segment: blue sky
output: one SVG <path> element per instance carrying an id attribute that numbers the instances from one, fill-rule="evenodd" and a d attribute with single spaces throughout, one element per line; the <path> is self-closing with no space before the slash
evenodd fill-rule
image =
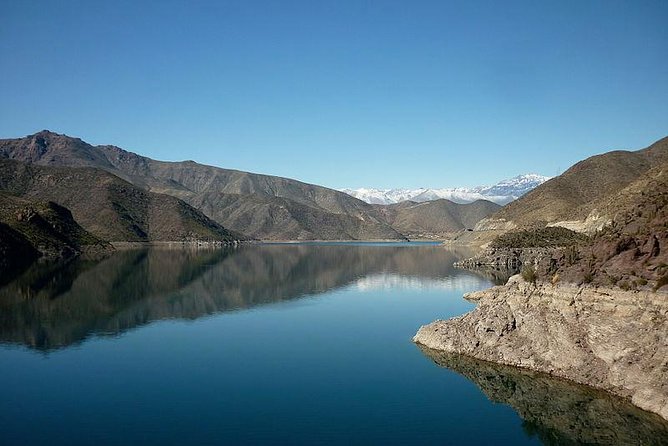
<path id="1" fill-rule="evenodd" d="M 436 187 L 485 184 L 526 172 L 554 175 L 584 157 L 616 148 L 640 149 L 668 133 L 668 1 L 449 2 L 445 1 L 306 1 L 230 2 L 48 1 L 4 0 L 0 2 L 0 98 L 0 137 L 19 137 L 45 128 L 78 137 L 95 144 L 113 144 L 160 160 L 193 159 L 203 163 L 289 177 L 332 187 Z"/>

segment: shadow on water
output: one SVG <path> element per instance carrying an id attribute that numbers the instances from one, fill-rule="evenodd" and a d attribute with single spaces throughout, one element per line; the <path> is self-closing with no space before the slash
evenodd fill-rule
<path id="1" fill-rule="evenodd" d="M 478 360 L 464 356 L 437 351 L 418 345 L 422 352 L 437 364 L 457 372 L 476 384 L 491 401 L 511 406 L 523 420 L 523 428 L 528 435 L 538 437 L 545 445 L 668 445 L 668 423 L 656 415 L 639 409 L 622 399 L 598 390 L 548 376 L 544 374 Z"/>
<path id="2" fill-rule="evenodd" d="M 92 335 L 114 335 L 156 320 L 176 318 L 193 319 L 214 313 L 247 308 L 321 293 L 380 275 L 390 275 L 406 278 L 432 279 L 437 282 L 456 275 L 452 263 L 465 255 L 437 246 L 406 247 L 384 246 L 259 245 L 246 247 L 204 250 L 199 249 L 149 249 L 120 251 L 100 261 L 76 259 L 67 263 L 36 263 L 13 281 L 0 289 L 0 342 L 17 344 L 44 351 L 65 347 L 82 341 Z"/>

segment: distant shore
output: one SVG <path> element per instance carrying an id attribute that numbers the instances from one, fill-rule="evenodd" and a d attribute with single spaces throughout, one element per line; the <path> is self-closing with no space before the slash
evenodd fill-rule
<path id="1" fill-rule="evenodd" d="M 117 249 L 129 249 L 145 247 L 153 247 L 176 248 L 187 247 L 191 248 L 196 247 L 213 247 L 236 246 L 243 244 L 258 243 L 255 241 L 243 241 L 236 240 L 232 241 L 159 241 L 137 242 L 118 241 L 110 242 L 113 247 Z"/>
<path id="2" fill-rule="evenodd" d="M 432 244 L 436 246 L 440 245 L 444 242 L 440 240 L 423 239 L 415 240 L 379 239 L 359 240 L 349 239 L 344 240 L 246 240 L 225 242 L 223 241 L 160 241 L 138 242 L 131 242 L 121 241 L 111 242 L 112 246 L 117 249 L 132 249 L 146 247 L 177 248 L 218 247 L 250 245 L 287 245 L 310 244 L 339 244 L 341 243 L 352 244 L 356 243 L 361 244 L 385 243 L 390 244 Z"/>
<path id="3" fill-rule="evenodd" d="M 328 239 L 330 240 L 259 240 L 258 243 L 267 244 L 295 244 L 318 243 L 395 243 L 399 244 L 401 243 L 405 244 L 412 243 L 432 243 L 436 245 L 441 244 L 443 240 L 419 239 L 404 240 L 400 239 L 368 239 L 362 240 L 348 239 L 334 240 Z"/>

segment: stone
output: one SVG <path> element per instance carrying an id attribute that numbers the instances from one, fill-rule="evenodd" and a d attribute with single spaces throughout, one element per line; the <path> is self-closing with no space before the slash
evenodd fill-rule
<path id="1" fill-rule="evenodd" d="M 515 278 L 509 284 L 470 294 L 466 297 L 479 305 L 470 313 L 445 321 L 437 321 L 420 328 L 414 338 L 414 342 L 432 349 L 545 373 L 604 390 L 627 399 L 640 408 L 655 413 L 668 420 L 668 294 L 645 291 L 637 292 L 608 288 L 581 287 L 570 284 L 557 285 L 541 284 L 535 286 Z"/>

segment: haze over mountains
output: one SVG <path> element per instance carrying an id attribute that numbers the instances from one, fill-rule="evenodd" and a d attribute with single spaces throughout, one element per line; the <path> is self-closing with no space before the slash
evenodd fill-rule
<path id="1" fill-rule="evenodd" d="M 366 188 L 350 189 L 348 188 L 339 190 L 371 204 L 395 204 L 405 201 L 422 202 L 443 199 L 462 204 L 469 203 L 479 200 L 488 200 L 498 204 L 504 205 L 520 197 L 541 184 L 550 179 L 550 177 L 534 174 L 524 174 L 500 182 L 492 186 L 481 186 L 470 188 L 452 188 L 382 189 Z"/>

